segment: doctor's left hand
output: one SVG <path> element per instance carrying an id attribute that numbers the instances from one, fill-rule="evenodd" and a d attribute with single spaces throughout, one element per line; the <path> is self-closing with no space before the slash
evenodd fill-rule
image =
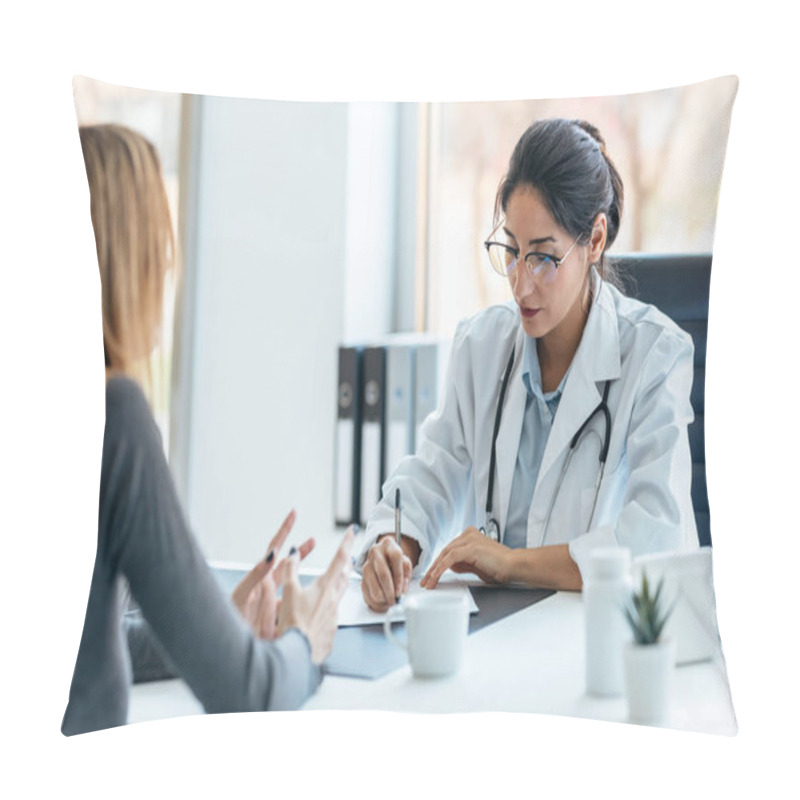
<path id="1" fill-rule="evenodd" d="M 420 585 L 427 589 L 434 589 L 442 575 L 448 568 L 457 573 L 473 573 L 486 583 L 501 583 L 506 581 L 507 566 L 511 551 L 508 547 L 492 540 L 474 527 L 469 527 L 446 546 L 442 550 L 421 580 Z"/>
<path id="2" fill-rule="evenodd" d="M 232 599 L 243 618 L 250 626 L 255 636 L 264 639 L 274 639 L 277 635 L 277 619 L 280 603 L 278 591 L 282 584 L 288 567 L 285 558 L 278 563 L 278 554 L 294 524 L 297 515 L 293 509 L 283 522 L 279 530 L 268 546 L 266 559 L 262 560 L 245 576 L 232 593 Z M 301 561 L 313 549 L 315 541 L 311 538 L 301 544 L 298 549 Z"/>

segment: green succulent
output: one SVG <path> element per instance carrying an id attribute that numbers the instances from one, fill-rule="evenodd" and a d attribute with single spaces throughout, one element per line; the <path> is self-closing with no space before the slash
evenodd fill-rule
<path id="1" fill-rule="evenodd" d="M 654 594 L 650 594 L 650 587 L 645 570 L 642 570 L 642 577 L 641 590 L 632 592 L 629 600 L 624 609 L 625 616 L 633 632 L 636 643 L 645 645 L 657 643 L 664 627 L 675 605 L 664 610 L 664 602 L 661 596 L 664 580 L 659 581 Z"/>

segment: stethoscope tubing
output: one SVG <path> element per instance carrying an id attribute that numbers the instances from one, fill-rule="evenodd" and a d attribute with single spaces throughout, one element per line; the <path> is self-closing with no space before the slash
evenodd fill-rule
<path id="1" fill-rule="evenodd" d="M 499 430 L 505 396 L 515 356 L 515 346 L 514 344 L 504 373 L 497 405 L 492 438 L 486 506 L 485 526 L 480 529 L 494 541 L 500 541 L 499 525 L 492 515 L 492 501 L 496 460 L 496 442 Z"/>
<path id="2" fill-rule="evenodd" d="M 573 454 L 585 430 L 597 414 L 601 413 L 604 418 L 604 434 L 599 459 L 599 470 L 595 485 L 594 498 L 587 529 L 590 529 L 594 516 L 610 444 L 611 430 L 611 416 L 607 401 L 611 382 L 606 380 L 602 399 L 585 420 L 571 439 L 567 456 L 563 463 L 555 489 L 551 498 L 543 528 L 542 545 L 548 531 L 551 515 L 565 475 Z M 502 413 L 506 391 L 513 365 L 515 354 L 514 346 L 504 373 L 497 405 L 493 430 L 484 525 L 479 529 L 491 539 L 499 542 L 501 538 L 499 525 L 492 514 L 492 506 L 496 457 L 496 444 Z"/>

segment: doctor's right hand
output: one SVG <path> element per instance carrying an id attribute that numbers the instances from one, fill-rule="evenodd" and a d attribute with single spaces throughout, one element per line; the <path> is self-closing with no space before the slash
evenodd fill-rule
<path id="1" fill-rule="evenodd" d="M 409 587 L 413 568 L 412 560 L 397 543 L 394 534 L 386 534 L 378 539 L 368 552 L 362 572 L 362 595 L 369 608 L 377 612 L 384 612 L 394 605 L 397 598 L 406 593 Z M 406 547 L 419 558 L 419 547 L 415 541 L 402 537 Z"/>

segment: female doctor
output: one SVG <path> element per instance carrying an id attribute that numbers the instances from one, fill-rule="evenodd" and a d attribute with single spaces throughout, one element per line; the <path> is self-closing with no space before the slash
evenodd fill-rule
<path id="1" fill-rule="evenodd" d="M 605 253 L 618 234 L 623 206 L 623 184 L 597 129 L 581 120 L 549 119 L 532 124 L 517 143 L 496 197 L 494 230 L 485 244 L 493 268 L 509 281 L 514 302 L 493 306 L 460 323 L 455 333 L 445 393 L 437 411 L 425 421 L 416 454 L 403 460 L 384 485 L 384 496 L 369 519 L 360 560 L 363 598 L 372 609 L 382 612 L 407 590 L 412 576 L 422 574 L 421 586 L 434 589 L 445 570 L 472 573 L 491 583 L 513 582 L 560 590 L 580 590 L 592 548 L 622 544 L 634 554 L 698 546 L 690 493 L 691 467 L 687 428 L 693 417 L 690 395 L 693 373 L 692 338 L 655 308 L 622 295 Z M 396 490 L 401 496 L 402 537 L 399 546 L 393 533 Z M 460 532 L 430 561 L 444 533 L 458 524 Z"/>

